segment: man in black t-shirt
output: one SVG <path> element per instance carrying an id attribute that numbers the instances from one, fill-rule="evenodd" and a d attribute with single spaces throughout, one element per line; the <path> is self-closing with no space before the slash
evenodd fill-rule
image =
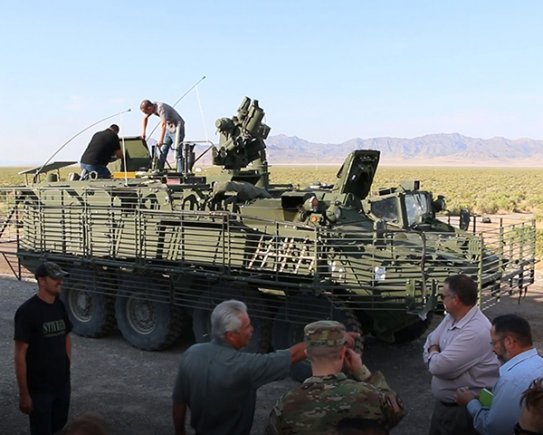
<path id="1" fill-rule="evenodd" d="M 66 424 L 70 398 L 70 374 L 71 340 L 69 333 L 72 327 L 63 303 L 59 299 L 63 278 L 68 274 L 56 264 L 51 262 L 44 262 L 35 270 L 35 276 L 38 282 L 38 292 L 19 307 L 15 315 L 15 365 L 17 381 L 19 389 L 19 407 L 22 412 L 29 415 L 31 435 L 50 435 L 60 430 Z"/>
<path id="2" fill-rule="evenodd" d="M 108 129 L 95 133 L 93 136 L 81 158 L 81 166 L 83 179 L 88 174 L 92 172 L 96 172 L 99 178 L 111 178 L 111 174 L 107 166 L 113 156 L 119 158 L 123 157 L 118 135 L 120 129 L 116 124 L 112 124 Z"/>

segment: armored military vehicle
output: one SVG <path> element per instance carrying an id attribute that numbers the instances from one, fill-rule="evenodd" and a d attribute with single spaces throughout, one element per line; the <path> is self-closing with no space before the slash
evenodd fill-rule
<path id="1" fill-rule="evenodd" d="M 14 252 L 2 243 L 4 257 L 12 253 L 22 266 L 33 271 L 42 260 L 53 260 L 71 273 L 64 283 L 63 297 L 77 334 L 99 338 L 117 327 L 129 344 L 145 350 L 159 350 L 169 345 L 181 335 L 193 333 L 197 341 L 209 340 L 211 308 L 223 299 L 234 298 L 247 302 L 255 329 L 249 350 L 260 351 L 286 347 L 300 339 L 304 323 L 326 317 L 344 322 L 348 327 L 390 342 L 410 340 L 420 335 L 428 325 L 429 314 L 441 307 L 437 296 L 444 277 L 464 272 L 477 280 L 481 307 L 495 302 L 504 294 L 521 294 L 534 279 L 535 228 L 533 221 L 498 224 L 481 232 L 465 212 L 458 227 L 456 218 L 446 215 L 444 199 L 421 189 L 416 181 L 370 192 L 381 153 L 373 150 L 356 150 L 347 156 L 333 185 L 318 184 L 307 188 L 270 184 L 264 141 L 270 131 L 258 102 L 245 98 L 234 117 L 216 120 L 220 143 L 210 146 L 213 163 L 222 169 L 216 176 L 196 176 L 192 171 L 195 159 L 195 143 L 183 143 L 183 164 L 172 171 L 154 171 L 152 154 L 143 140 L 135 137 L 122 138 L 124 159 L 110 164 L 114 179 L 77 180 L 77 173 L 63 180 L 58 169 L 73 162 L 55 163 L 26 171 L 27 184 L 3 188 L 1 195 L 5 215 L 0 228 L 2 240 L 13 242 Z"/>

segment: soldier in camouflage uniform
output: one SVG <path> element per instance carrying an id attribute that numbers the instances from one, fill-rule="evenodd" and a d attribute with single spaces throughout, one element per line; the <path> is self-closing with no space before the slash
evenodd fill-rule
<path id="1" fill-rule="evenodd" d="M 307 379 L 304 383 L 281 398 L 273 408 L 266 431 L 266 435 L 321 434 L 337 434 L 338 423 L 345 418 L 355 418 L 378 421 L 386 430 L 395 426 L 405 414 L 402 404 L 395 393 L 390 389 L 381 373 L 377 372 L 372 374 L 362 362 L 360 355 L 345 346 L 345 328 L 341 323 L 333 321 L 318 321 L 307 325 L 304 330 L 308 357 L 312 365 L 313 376 Z M 354 379 L 349 378 L 341 369 L 344 365 Z"/>

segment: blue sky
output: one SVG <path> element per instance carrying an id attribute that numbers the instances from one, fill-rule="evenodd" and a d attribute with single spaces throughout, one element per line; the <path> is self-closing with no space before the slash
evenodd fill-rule
<path id="1" fill-rule="evenodd" d="M 204 75 L 206 79 L 176 106 L 187 123 L 187 139 L 214 139 L 214 120 L 219 117 L 232 115 L 245 95 L 259 100 L 274 134 L 295 135 L 315 142 L 338 143 L 357 137 L 414 137 L 426 134 L 458 132 L 468 136 L 543 139 L 543 1 L 471 1 L 283 0 L 101 1 L 22 0 L 3 3 L 0 15 L 0 98 L 5 108 L 1 117 L 0 164 L 17 163 L 40 164 L 73 135 L 98 120 L 130 107 L 132 112 L 111 120 L 121 125 L 121 135 L 139 135 L 141 116 L 138 107 L 143 98 L 173 103 Z M 78 160 L 92 133 L 109 125 L 107 121 L 82 134 L 57 155 L 57 160 Z"/>

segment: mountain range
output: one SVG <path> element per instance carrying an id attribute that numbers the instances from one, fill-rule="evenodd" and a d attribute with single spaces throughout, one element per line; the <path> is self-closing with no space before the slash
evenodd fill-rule
<path id="1" fill-rule="evenodd" d="M 382 164 L 419 166 L 423 165 L 442 166 L 543 166 L 543 140 L 524 138 L 514 140 L 501 137 L 486 139 L 468 137 L 457 133 L 450 134 L 431 134 L 410 139 L 402 138 L 385 137 L 364 139 L 356 138 L 337 144 L 328 144 L 311 142 L 295 136 L 277 135 L 268 137 L 266 141 L 268 161 L 272 164 L 341 164 L 348 153 L 356 149 L 372 149 L 381 151 L 381 160 Z"/>

